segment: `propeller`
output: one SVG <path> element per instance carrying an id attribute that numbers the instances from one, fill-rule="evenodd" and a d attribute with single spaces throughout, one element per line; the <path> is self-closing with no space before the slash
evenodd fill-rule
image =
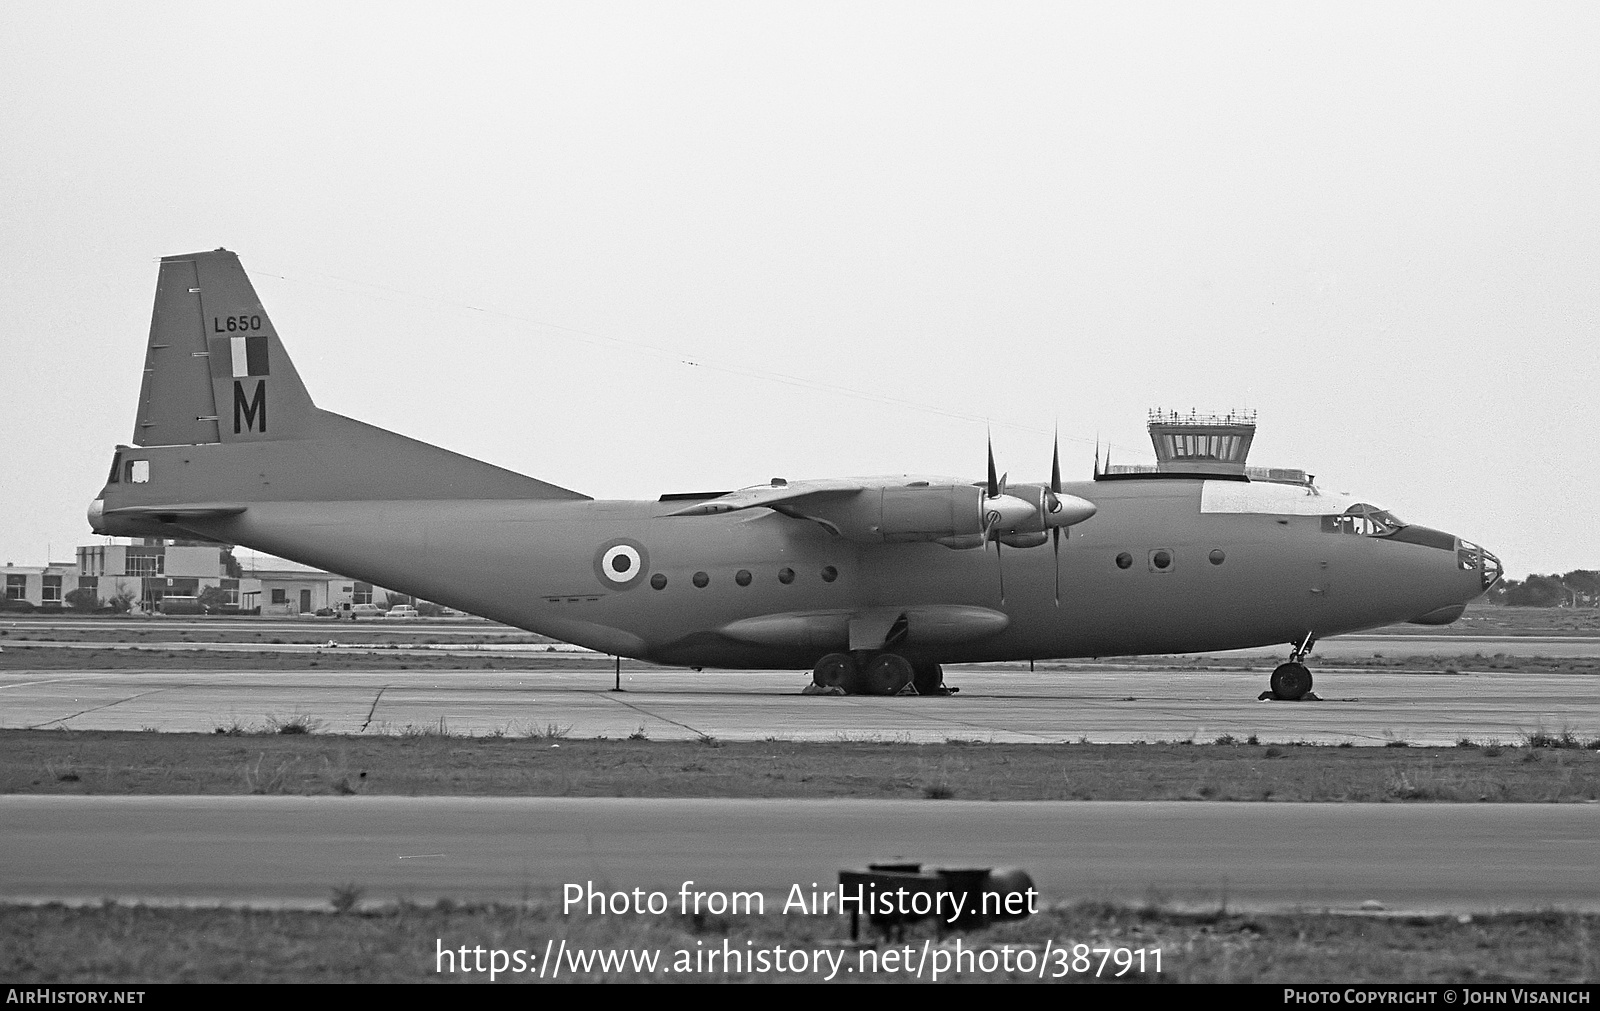
<path id="1" fill-rule="evenodd" d="M 1049 513 L 1058 513 L 1062 507 L 1060 497 L 1062 490 L 1059 455 L 1059 436 L 1057 431 L 1053 437 L 1053 452 L 1050 489 L 1046 499 L 1046 505 Z M 1055 606 L 1060 607 L 1060 543 L 1061 527 L 1052 525 L 1051 531 L 1054 560 L 1054 598 Z"/>
<path id="2" fill-rule="evenodd" d="M 1041 546 L 1045 542 L 1044 531 L 1049 529 L 1055 561 L 1055 603 L 1060 604 L 1060 551 L 1061 529 L 1087 519 L 1097 511 L 1092 502 L 1064 492 L 1060 469 L 1059 440 L 1057 435 L 1053 450 L 1050 481 L 1047 487 L 1034 484 L 1023 485 L 1017 494 L 1008 491 L 1008 475 L 999 473 L 995 463 L 991 436 L 987 447 L 987 480 L 983 488 L 981 537 L 985 551 L 990 540 L 996 543 L 997 567 L 1001 602 L 1005 602 L 1003 546 L 1008 540 L 1015 547 Z"/>
<path id="3" fill-rule="evenodd" d="M 992 434 L 987 437 L 987 485 L 985 490 L 984 513 L 984 551 L 992 539 L 996 548 L 996 557 L 1000 602 L 1005 603 L 1005 593 L 1001 542 L 998 535 L 997 528 L 1002 518 L 999 500 L 1005 496 L 1008 474 L 996 479 L 997 470 L 992 447 Z"/>

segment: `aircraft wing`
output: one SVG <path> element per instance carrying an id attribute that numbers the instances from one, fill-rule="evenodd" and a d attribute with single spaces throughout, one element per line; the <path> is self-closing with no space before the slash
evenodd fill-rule
<path id="1" fill-rule="evenodd" d="M 711 499 L 697 502 L 668 514 L 672 516 L 702 516 L 760 507 L 771 508 L 794 514 L 804 514 L 804 501 L 835 501 L 855 495 L 877 485 L 862 479 L 815 479 L 756 486 L 736 491 Z"/>

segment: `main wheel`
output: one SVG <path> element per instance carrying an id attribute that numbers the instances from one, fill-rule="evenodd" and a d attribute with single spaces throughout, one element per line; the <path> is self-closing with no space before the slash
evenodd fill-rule
<path id="1" fill-rule="evenodd" d="M 856 675 L 856 663 L 852 657 L 843 653 L 830 653 L 821 658 L 814 667 L 813 672 L 814 683 L 822 687 L 837 687 L 849 691 Z"/>
<path id="2" fill-rule="evenodd" d="M 862 681 L 866 695 L 894 696 L 914 681 L 914 671 L 909 661 L 899 655 L 891 653 L 882 653 L 867 662 L 862 672 Z"/>
<path id="3" fill-rule="evenodd" d="M 1302 664 L 1291 661 L 1278 666 L 1271 675 L 1270 686 L 1272 691 L 1278 698 L 1286 700 L 1298 700 L 1311 690 L 1313 678 L 1310 671 Z"/>
<path id="4" fill-rule="evenodd" d="M 943 685 L 941 665 L 933 663 L 913 664 L 913 683 L 919 695 L 938 695 Z"/>

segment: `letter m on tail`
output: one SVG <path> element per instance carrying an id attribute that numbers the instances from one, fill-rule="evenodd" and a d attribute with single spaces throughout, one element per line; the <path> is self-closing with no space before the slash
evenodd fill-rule
<path id="1" fill-rule="evenodd" d="M 233 383 L 233 432 L 238 435 L 243 431 L 255 431 L 265 434 L 267 430 L 267 401 L 265 384 L 267 380 L 261 379 L 256 381 L 253 394 L 247 399 L 243 382 L 237 379 Z"/>

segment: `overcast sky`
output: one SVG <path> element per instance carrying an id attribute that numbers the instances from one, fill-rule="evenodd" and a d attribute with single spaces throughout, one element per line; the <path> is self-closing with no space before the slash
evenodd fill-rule
<path id="1" fill-rule="evenodd" d="M 118 443 L 130 441 L 159 256 L 225 246 L 238 252 L 318 405 L 603 498 L 639 498 L 787 478 L 919 472 L 981 477 L 987 422 L 1000 465 L 1018 480 L 1046 478 L 1057 423 L 1067 478 L 1088 478 L 1098 435 L 1122 462 L 1148 462 L 1147 408 L 1259 409 L 1254 465 L 1297 466 L 1408 519 L 1453 531 L 1501 554 L 1510 575 L 1599 566 L 1600 8 L 1593 4 L 1020 3 L 75 4 L 12 1 L 0 10 L 0 560 L 36 565 L 94 540 L 83 517 Z"/>

